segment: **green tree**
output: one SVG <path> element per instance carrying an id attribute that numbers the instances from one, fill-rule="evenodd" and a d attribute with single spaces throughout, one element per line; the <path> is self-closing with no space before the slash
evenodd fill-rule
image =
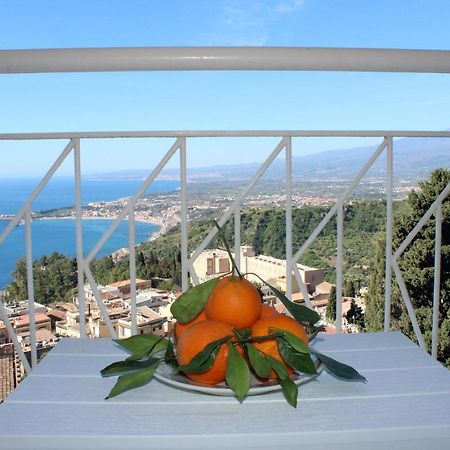
<path id="1" fill-rule="evenodd" d="M 364 319 L 365 321 L 365 327 L 367 331 L 380 331 L 383 329 L 384 319 L 384 295 L 385 255 L 384 244 L 383 240 L 378 242 L 377 249 L 373 271 L 369 279 L 368 288 L 368 292 L 365 298 L 366 304 Z"/>
<path id="2" fill-rule="evenodd" d="M 351 280 L 346 280 L 343 287 L 343 296 L 348 297 L 355 297 L 356 295 L 355 287 L 353 281 Z"/>
<path id="3" fill-rule="evenodd" d="M 365 328 L 364 327 L 364 315 L 361 307 L 357 306 L 355 301 L 353 298 L 351 301 L 351 305 L 349 309 L 346 314 L 346 318 L 349 323 L 352 324 L 357 325 L 359 329 Z"/>
<path id="4" fill-rule="evenodd" d="M 35 301 L 43 304 L 47 304 L 55 302 L 63 302 L 72 300 L 74 292 L 76 292 L 77 284 L 77 277 L 76 260 L 54 252 L 49 256 L 44 256 L 38 259 L 33 262 L 33 269 L 34 291 Z M 16 268 L 14 272 L 14 281 L 9 284 L 6 289 L 8 296 L 11 300 L 23 300 L 28 298 L 27 285 L 27 277 L 26 264 L 24 260 L 19 260 L 16 264 Z"/>
<path id="5" fill-rule="evenodd" d="M 399 260 L 399 265 L 421 329 L 429 351 L 431 340 L 431 310 L 433 301 L 434 265 L 434 245 L 435 221 L 431 218 L 408 247 Z M 450 170 L 442 169 L 437 169 L 431 175 L 429 180 L 419 184 L 420 190 L 411 192 L 408 197 L 407 202 L 408 207 L 395 217 L 393 232 L 393 248 L 397 248 L 450 181 Z M 439 328 L 438 359 L 448 364 L 450 359 L 449 317 L 450 311 L 450 201 L 448 197 L 444 201 L 442 207 L 443 218 L 442 229 L 442 247 L 440 299 L 439 310 Z M 383 296 L 384 288 L 384 260 L 380 255 L 384 250 L 381 242 L 378 249 L 376 266 L 369 283 L 369 294 L 367 298 L 365 323 L 368 330 L 382 329 L 383 324 L 382 313 L 384 300 Z M 394 278 L 392 288 L 392 328 L 400 330 L 413 339 L 415 338 L 406 308 L 401 298 L 398 287 Z"/>
<path id="6" fill-rule="evenodd" d="M 329 320 L 334 322 L 336 319 L 336 291 L 335 286 L 332 286 L 330 291 L 329 298 L 326 309 L 326 316 Z"/>

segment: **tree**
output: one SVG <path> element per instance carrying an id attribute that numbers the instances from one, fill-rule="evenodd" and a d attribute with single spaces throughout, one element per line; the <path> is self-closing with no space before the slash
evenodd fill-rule
<path id="1" fill-rule="evenodd" d="M 38 259 L 37 258 L 33 263 L 34 293 L 35 301 L 43 304 L 47 304 L 55 302 L 64 302 L 72 299 L 72 297 L 77 287 L 77 273 L 76 260 L 65 256 L 55 252 L 48 256 L 44 256 Z M 27 285 L 27 277 L 26 264 L 24 260 L 19 260 L 16 264 L 16 268 L 14 273 L 15 279 L 6 288 L 10 300 L 24 300 L 28 298 Z"/>
<path id="2" fill-rule="evenodd" d="M 346 280 L 343 287 L 343 296 L 348 297 L 355 297 L 356 295 L 355 287 L 353 281 L 351 280 Z"/>
<path id="3" fill-rule="evenodd" d="M 357 325 L 359 329 L 364 328 L 364 315 L 362 311 L 362 308 L 356 305 L 356 303 L 354 299 L 352 299 L 350 309 L 347 311 L 346 316 L 347 321 L 351 324 Z"/>
<path id="4" fill-rule="evenodd" d="M 330 291 L 329 298 L 326 309 L 326 317 L 330 320 L 334 322 L 336 319 L 336 291 L 335 286 L 332 286 Z"/>
<path id="5" fill-rule="evenodd" d="M 383 329 L 384 319 L 384 284 L 385 264 L 384 241 L 379 241 L 377 247 L 375 262 L 372 274 L 369 279 L 368 288 L 368 292 L 365 298 L 366 305 L 364 318 L 365 322 L 365 329 L 368 331 L 380 331 Z"/>
<path id="6" fill-rule="evenodd" d="M 432 218 L 425 225 L 405 251 L 399 261 L 400 268 L 426 344 L 430 351 L 432 327 L 431 322 L 433 297 L 434 271 L 434 246 L 435 222 Z M 397 248 L 429 208 L 439 194 L 450 182 L 450 170 L 438 169 L 431 174 L 429 181 L 419 183 L 420 190 L 411 192 L 408 196 L 407 202 L 408 208 L 396 215 L 393 230 L 393 249 Z M 444 200 L 442 207 L 443 223 L 442 221 L 441 276 L 439 315 L 439 328 L 438 359 L 448 364 L 450 360 L 450 339 L 448 334 L 450 325 L 450 198 Z M 383 243 L 379 243 L 375 268 L 369 283 L 369 293 L 367 298 L 365 323 L 368 330 L 382 329 L 383 324 L 383 311 L 384 273 L 384 258 L 379 255 L 384 252 Z M 395 280 L 393 278 L 392 293 L 392 328 L 400 330 L 411 338 L 415 338 L 409 317 Z"/>

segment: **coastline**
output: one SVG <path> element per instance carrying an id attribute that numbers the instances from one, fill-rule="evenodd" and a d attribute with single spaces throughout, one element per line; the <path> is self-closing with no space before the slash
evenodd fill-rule
<path id="1" fill-rule="evenodd" d="M 147 241 L 151 241 L 161 236 L 166 232 L 169 227 L 166 223 L 155 220 L 150 220 L 147 218 L 140 216 L 135 216 L 135 222 L 150 224 L 158 227 L 159 229 L 148 235 Z M 41 221 L 46 220 L 77 220 L 74 216 L 71 215 L 67 216 L 43 216 L 36 218 L 32 219 Z M 117 216 L 82 216 L 82 220 L 108 220 L 112 221 L 116 220 Z M 128 219 L 123 219 L 124 222 Z"/>

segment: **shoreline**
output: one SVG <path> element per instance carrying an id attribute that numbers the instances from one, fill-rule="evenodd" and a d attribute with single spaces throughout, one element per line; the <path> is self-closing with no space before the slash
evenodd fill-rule
<path id="1" fill-rule="evenodd" d="M 155 220 L 154 221 L 141 217 L 135 217 L 135 222 L 150 224 L 158 227 L 158 230 L 148 235 L 147 242 L 155 239 L 164 233 L 160 231 L 164 229 L 164 225 Z M 47 220 L 76 220 L 75 216 L 51 216 L 47 217 L 43 217 L 33 218 L 32 220 L 40 221 Z M 82 220 L 107 220 L 112 221 L 116 220 L 117 216 L 100 216 L 96 217 L 92 216 L 82 216 Z M 122 219 L 123 221 L 127 221 L 127 219 Z"/>

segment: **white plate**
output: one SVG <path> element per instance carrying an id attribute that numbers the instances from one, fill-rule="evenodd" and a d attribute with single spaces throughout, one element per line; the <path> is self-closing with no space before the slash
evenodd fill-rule
<path id="1" fill-rule="evenodd" d="M 195 391 L 220 396 L 235 396 L 234 392 L 224 383 L 208 386 L 200 384 L 179 373 L 174 372 L 171 367 L 162 362 L 156 370 L 154 376 L 158 380 L 166 384 L 189 391 Z M 275 380 L 270 380 L 263 382 L 252 376 L 251 386 L 247 395 L 257 395 L 281 390 L 280 384 Z M 308 382 L 317 377 L 323 368 L 323 365 L 317 360 L 315 360 L 317 374 L 311 375 L 295 373 L 291 377 L 295 384 L 300 385 Z"/>

